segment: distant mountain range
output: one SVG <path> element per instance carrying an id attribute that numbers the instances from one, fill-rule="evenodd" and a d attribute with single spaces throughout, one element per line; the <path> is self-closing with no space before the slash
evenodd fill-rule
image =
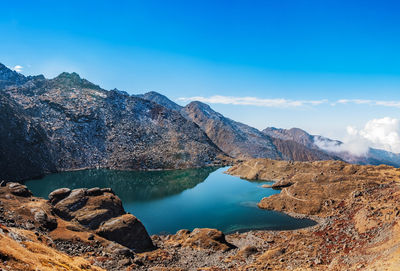
<path id="1" fill-rule="evenodd" d="M 375 165 L 384 164 L 391 165 L 396 167 L 400 167 L 400 154 L 393 153 L 388 151 L 373 148 L 369 148 L 365 155 L 356 155 L 346 151 L 336 151 L 334 152 L 328 148 L 326 149 L 321 148 L 321 145 L 337 146 L 338 147 L 344 143 L 338 140 L 334 140 L 318 135 L 310 135 L 305 131 L 298 128 L 286 129 L 279 129 L 270 127 L 263 130 L 262 132 L 270 136 L 286 140 L 293 140 L 305 146 L 310 149 L 323 151 L 329 155 L 336 157 L 336 159 L 356 164 L 370 164 Z"/>
<path id="2" fill-rule="evenodd" d="M 150 92 L 139 96 L 162 105 L 179 112 L 188 119 L 196 123 L 219 148 L 231 157 L 242 159 L 267 157 L 266 158 L 300 161 L 333 160 L 342 160 L 350 163 L 359 164 L 370 164 L 374 165 L 385 164 L 400 167 L 400 154 L 398 154 L 379 149 L 369 148 L 367 155 L 358 156 L 345 151 L 337 152 L 322 148 L 319 143 L 323 142 L 333 146 L 339 146 L 343 144 L 341 141 L 331 139 L 317 135 L 312 135 L 303 130 L 298 128 L 284 129 L 269 127 L 261 131 L 239 122 L 234 121 L 213 110 L 209 105 L 196 101 L 190 103 L 184 107 L 180 106 L 157 92 Z"/>
<path id="3" fill-rule="evenodd" d="M 82 78 L 77 73 L 63 73 L 52 79 L 47 79 L 43 76 L 25 76 L 0 64 L 0 179 L 19 180 L 39 176 L 45 173 L 90 168 L 135 169 L 169 169 L 198 167 L 221 164 L 228 157 L 242 159 L 258 157 L 302 161 L 325 160 L 333 159 L 365 164 L 376 164 L 383 163 L 400 166 L 400 155 L 381 150 L 371 149 L 366 157 L 357 157 L 347 153 L 334 153 L 322 149 L 315 144 L 316 139 L 330 140 L 336 144 L 342 144 L 341 142 L 311 135 L 300 129 L 295 128 L 290 130 L 270 128 L 260 131 L 247 125 L 232 120 L 215 111 L 209 106 L 200 102 L 192 102 L 184 107 L 177 104 L 157 92 L 150 92 L 140 95 L 132 95 L 116 89 L 108 91 Z"/>

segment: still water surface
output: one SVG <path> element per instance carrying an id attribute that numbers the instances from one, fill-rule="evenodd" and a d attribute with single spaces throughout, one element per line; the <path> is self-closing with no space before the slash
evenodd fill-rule
<path id="1" fill-rule="evenodd" d="M 258 209 L 256 205 L 262 198 L 279 192 L 279 191 L 267 188 L 262 188 L 261 185 L 271 183 L 263 181 L 249 181 L 222 173 L 228 168 L 202 168 L 196 169 L 165 171 L 135 171 L 89 170 L 59 173 L 49 175 L 39 180 L 33 180 L 24 182 L 35 195 L 46 198 L 51 191 L 63 187 L 73 188 L 111 187 L 122 200 L 125 210 L 133 214 L 141 220 L 150 234 L 173 233 L 180 229 L 187 229 L 191 230 L 198 227 L 206 227 L 219 229 L 226 233 L 256 229 L 285 230 L 305 227 L 315 225 L 314 221 L 303 219 L 296 219 L 282 213 Z"/>

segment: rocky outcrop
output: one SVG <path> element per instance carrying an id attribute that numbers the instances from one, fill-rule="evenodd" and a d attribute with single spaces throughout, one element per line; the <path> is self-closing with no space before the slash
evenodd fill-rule
<path id="1" fill-rule="evenodd" d="M 63 73 L 50 81 L 42 76 L 26 77 L 1 66 L 0 80 L 4 82 L 0 89 L 1 115 L 0 135 L 5 139 L 0 144 L 0 169 L 0 178 L 15 180 L 29 178 L 48 172 L 87 168 L 140 169 L 164 169 L 197 167 L 211 165 L 218 160 L 217 156 L 223 154 L 198 126 L 185 118 L 178 112 L 140 98 L 132 96 L 117 90 L 107 91 L 73 73 Z M 18 164 L 25 167 L 24 174 L 17 175 Z M 30 156 L 30 160 L 18 158 Z"/>
<path id="2" fill-rule="evenodd" d="M 132 265 L 135 253 L 151 250 L 155 248 L 142 223 L 134 216 L 125 212 L 119 198 L 109 189 L 92 188 L 88 189 L 59 189 L 49 194 L 49 200 L 33 197 L 31 192 L 24 185 L 10 182 L 0 188 L 0 245 L 0 268 L 6 268 L 6 270 L 35 270 L 40 266 L 44 270 L 50 270 L 45 265 L 52 266 L 51 270 L 63 270 L 68 267 L 74 270 L 103 270 L 94 266 L 92 268 L 93 263 L 108 270 L 122 270 L 125 266 Z M 81 258 L 85 254 L 85 258 L 92 258 L 87 262 Z M 72 268 L 78 261 L 82 266 Z M 26 259 L 19 255 L 25 255 L 31 257 Z M 48 262 L 41 262 L 44 258 Z M 64 261 L 63 265 L 59 261 Z"/>
<path id="3" fill-rule="evenodd" d="M 91 188 L 93 189 L 75 189 L 71 191 L 65 188 L 61 188 L 49 194 L 49 201 L 53 206 L 54 212 L 62 219 L 74 222 L 79 225 L 94 231 L 99 235 L 109 240 L 114 241 L 120 244 L 136 251 L 150 250 L 154 247 L 150 238 L 146 230 L 141 222 L 136 217 L 131 214 L 127 214 L 123 209 L 121 200 L 109 189 Z"/>

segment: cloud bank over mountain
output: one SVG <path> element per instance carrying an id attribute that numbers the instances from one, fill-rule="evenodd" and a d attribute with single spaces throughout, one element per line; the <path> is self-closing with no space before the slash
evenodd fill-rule
<path id="1" fill-rule="evenodd" d="M 358 129 L 352 126 L 347 126 L 347 135 L 342 144 L 337 142 L 330 141 L 319 138 L 315 140 L 315 144 L 322 149 L 333 152 L 347 152 L 359 156 L 363 156 L 367 154 L 370 147 L 384 150 L 396 153 L 400 153 L 400 120 L 395 118 L 387 117 L 379 119 L 373 119 L 367 122 L 362 129 Z"/>

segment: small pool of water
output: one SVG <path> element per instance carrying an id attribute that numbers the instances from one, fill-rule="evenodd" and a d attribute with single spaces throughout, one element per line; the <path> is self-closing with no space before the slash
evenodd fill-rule
<path id="1" fill-rule="evenodd" d="M 262 198 L 279 192 L 279 191 L 267 188 L 262 188 L 261 185 L 271 183 L 263 181 L 249 181 L 222 173 L 228 168 L 202 168 L 196 169 L 165 171 L 130 171 L 98 170 L 89 170 L 59 173 L 49 175 L 41 179 L 26 181 L 25 183 L 35 196 L 46 198 L 51 191 L 63 187 L 73 188 L 111 187 L 122 200 L 125 210 L 133 214 L 141 220 L 150 234 L 173 233 L 181 229 L 187 229 L 191 230 L 198 227 L 216 228 L 226 233 L 256 229 L 283 230 L 295 229 L 315 225 L 314 221 L 306 219 L 297 219 L 278 212 L 259 209 L 256 205 Z"/>

